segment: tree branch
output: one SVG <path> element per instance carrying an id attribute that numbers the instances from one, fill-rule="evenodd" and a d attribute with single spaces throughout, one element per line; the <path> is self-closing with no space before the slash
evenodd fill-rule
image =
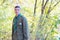
<path id="1" fill-rule="evenodd" d="M 45 8 L 49 0 L 46 0 L 45 4 L 44 5 L 44 0 L 42 0 L 42 11 L 41 9 L 43 15 L 43 13 Z"/>
<path id="2" fill-rule="evenodd" d="M 44 7 L 44 10 L 46 6 L 49 0 L 46 0 Z"/>
<path id="3" fill-rule="evenodd" d="M 42 0 L 42 3 L 41 14 L 43 14 L 43 10 L 45 9 L 43 9 L 44 1 L 45 0 Z"/>
<path id="4" fill-rule="evenodd" d="M 51 5 L 53 0 L 51 0 L 51 3 L 47 12 L 46 18 L 47 18 L 49 13 L 51 9 Z"/>
<path id="5" fill-rule="evenodd" d="M 59 1 L 52 7 L 51 8 L 52 0 L 51 1 L 51 3 L 48 10 L 46 17 L 47 17 L 50 12 L 60 3 L 60 1 Z"/>
<path id="6" fill-rule="evenodd" d="M 6 1 L 4 0 L 3 0 L 3 1 L 0 5 L 1 5 Z"/>
<path id="7" fill-rule="evenodd" d="M 36 10 L 37 0 L 35 0 L 34 11 L 34 15 L 35 17 Z"/>
<path id="8" fill-rule="evenodd" d="M 51 10 L 53 10 L 60 2 L 59 0 L 53 7 Z"/>
<path id="9" fill-rule="evenodd" d="M 49 14 L 60 2 L 59 0 L 50 10 L 48 13 Z"/>

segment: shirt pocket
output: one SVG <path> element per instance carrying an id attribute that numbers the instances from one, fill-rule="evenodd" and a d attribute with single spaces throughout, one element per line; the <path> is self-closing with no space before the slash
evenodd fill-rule
<path id="1" fill-rule="evenodd" d="M 22 20 L 20 20 L 22 19 L 18 20 L 17 24 L 18 26 L 22 26 Z"/>

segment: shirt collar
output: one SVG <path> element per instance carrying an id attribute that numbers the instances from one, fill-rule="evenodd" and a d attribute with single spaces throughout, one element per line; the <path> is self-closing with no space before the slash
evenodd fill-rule
<path id="1" fill-rule="evenodd" d="M 22 16 L 22 15 L 23 14 L 17 14 L 19 15 L 14 17 L 18 18 Z"/>

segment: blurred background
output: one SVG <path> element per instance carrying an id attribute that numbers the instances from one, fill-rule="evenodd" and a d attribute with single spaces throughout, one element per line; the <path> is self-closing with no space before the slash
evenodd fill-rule
<path id="1" fill-rule="evenodd" d="M 27 18 L 28 22 L 29 30 L 30 30 L 30 34 L 29 39 L 32 40 L 60 40 L 60 0 L 0 0 L 0 40 L 11 40 L 12 30 L 12 21 L 15 15 L 14 12 L 14 6 L 19 5 L 20 5 L 21 9 L 21 11 L 20 11 L 22 15 L 23 15 Z"/>

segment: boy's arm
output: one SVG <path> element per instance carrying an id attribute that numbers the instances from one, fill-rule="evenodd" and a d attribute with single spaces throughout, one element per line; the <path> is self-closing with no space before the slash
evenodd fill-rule
<path id="1" fill-rule="evenodd" d="M 24 16 L 23 21 L 23 30 L 24 36 L 24 40 L 28 40 L 29 38 L 29 30 L 27 20 Z"/>

